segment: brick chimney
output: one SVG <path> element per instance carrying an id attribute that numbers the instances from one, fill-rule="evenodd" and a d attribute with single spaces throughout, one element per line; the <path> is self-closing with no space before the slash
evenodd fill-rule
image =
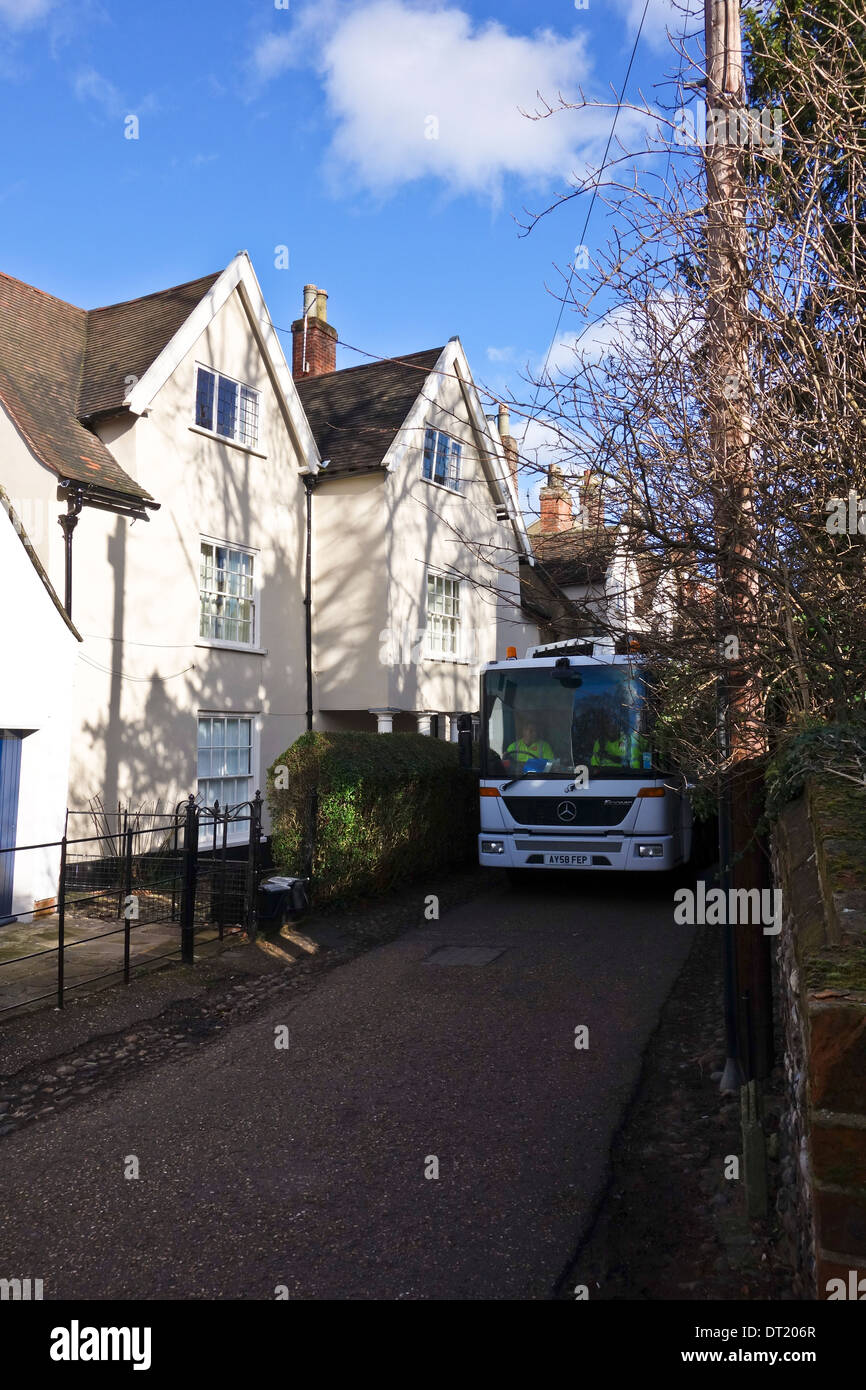
<path id="1" fill-rule="evenodd" d="M 584 529 L 598 531 L 604 529 L 604 510 L 601 483 L 601 479 L 590 471 L 586 470 L 579 490 L 580 524 Z"/>
<path id="2" fill-rule="evenodd" d="M 571 496 L 564 484 L 560 468 L 554 464 L 549 466 L 547 485 L 540 490 L 540 518 L 542 534 L 553 534 L 572 529 L 574 525 Z"/>
<path id="3" fill-rule="evenodd" d="M 508 406 L 504 403 L 500 403 L 498 411 L 498 431 L 505 455 L 511 472 L 515 491 L 518 487 L 519 456 L 517 441 L 510 435 L 509 413 Z"/>
<path id="4" fill-rule="evenodd" d="M 295 379 L 307 378 L 334 372 L 336 368 L 336 354 L 337 332 L 327 321 L 327 292 L 312 285 L 304 285 L 304 315 L 292 324 L 293 345 L 292 358 L 292 374 Z"/>

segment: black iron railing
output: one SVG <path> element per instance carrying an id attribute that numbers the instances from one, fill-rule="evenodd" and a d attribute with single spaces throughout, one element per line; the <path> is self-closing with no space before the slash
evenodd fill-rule
<path id="1" fill-rule="evenodd" d="M 147 964 L 178 955 L 185 964 L 193 964 L 196 932 L 210 931 L 221 941 L 227 928 L 238 926 L 255 938 L 257 893 L 262 870 L 262 798 L 258 790 L 252 800 L 237 806 L 200 805 L 192 795 L 167 814 L 117 811 L 117 827 L 102 835 L 76 835 L 75 819 L 92 813 L 68 811 L 63 839 L 36 845 L 0 847 L 0 855 L 21 856 L 31 852 L 57 856 L 56 903 L 7 914 L 3 923 L 44 924 L 49 934 L 56 921 L 56 943 L 0 960 L 0 1013 L 56 995 L 57 1007 L 63 1008 L 67 990 L 119 975 L 127 985 L 134 965 L 133 946 L 143 941 L 145 928 L 158 924 L 177 924 L 177 941 L 166 951 L 141 958 Z M 122 963 L 100 974 L 66 984 L 66 954 L 90 943 L 123 935 Z M 56 984 L 49 990 L 22 999 L 17 988 L 12 1003 L 3 1003 L 3 969 L 56 955 Z"/>

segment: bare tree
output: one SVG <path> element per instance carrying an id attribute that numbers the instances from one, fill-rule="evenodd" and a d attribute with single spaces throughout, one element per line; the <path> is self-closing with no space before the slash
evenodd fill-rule
<path id="1" fill-rule="evenodd" d="M 660 603 L 652 643 L 667 669 L 662 729 L 679 761 L 712 780 L 724 763 L 713 737 L 719 681 L 740 668 L 750 691 L 740 714 L 755 753 L 773 752 L 784 736 L 811 723 L 845 719 L 861 709 L 866 679 L 864 536 L 866 532 L 866 360 L 862 225 L 866 115 L 864 83 L 851 84 L 851 47 L 863 46 L 864 21 L 845 0 L 840 1 L 808 40 L 774 51 L 775 106 L 758 110 L 734 99 L 723 114 L 703 115 L 707 76 L 691 41 L 679 42 L 680 83 L 666 111 L 635 102 L 629 109 L 643 120 L 646 138 L 640 151 L 616 148 L 590 185 L 606 212 L 607 242 L 562 275 L 565 334 L 553 361 L 511 413 L 541 420 L 564 481 L 576 492 L 587 470 L 601 478 L 609 518 L 626 524 L 623 543 L 675 582 L 675 622 L 667 622 Z M 711 216 L 720 190 L 712 184 L 719 145 L 731 152 L 729 195 L 743 198 L 745 237 L 725 260 L 740 279 L 744 313 L 734 335 L 718 303 L 720 229 Z M 585 104 L 560 101 L 534 118 L 567 119 Z M 732 547 L 736 551 L 739 592 L 730 585 Z M 805 92 L 815 111 L 811 120 L 801 121 Z M 728 355 L 719 352 L 719 335 L 728 340 Z M 720 454 L 719 428 L 729 441 Z"/>

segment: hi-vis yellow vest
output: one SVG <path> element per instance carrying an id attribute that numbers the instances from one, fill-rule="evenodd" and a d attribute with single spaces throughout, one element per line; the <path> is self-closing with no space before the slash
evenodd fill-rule
<path id="1" fill-rule="evenodd" d="M 553 760 L 553 751 L 549 744 L 541 740 L 537 740 L 535 744 L 527 744 L 521 739 L 511 743 L 506 750 L 506 755 L 514 755 L 521 764 L 536 759 Z"/>
<path id="2" fill-rule="evenodd" d="M 590 761 L 590 766 L 629 766 L 633 768 L 640 768 L 642 754 L 648 745 L 643 735 L 622 736 L 615 740 L 595 741 Z"/>

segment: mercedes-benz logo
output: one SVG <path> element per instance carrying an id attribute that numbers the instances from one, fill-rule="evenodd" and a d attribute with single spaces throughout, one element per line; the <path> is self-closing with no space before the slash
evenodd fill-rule
<path id="1" fill-rule="evenodd" d="M 572 802 L 568 801 L 561 801 L 557 807 L 557 815 L 560 821 L 569 823 L 574 821 L 577 815 L 576 808 Z"/>

